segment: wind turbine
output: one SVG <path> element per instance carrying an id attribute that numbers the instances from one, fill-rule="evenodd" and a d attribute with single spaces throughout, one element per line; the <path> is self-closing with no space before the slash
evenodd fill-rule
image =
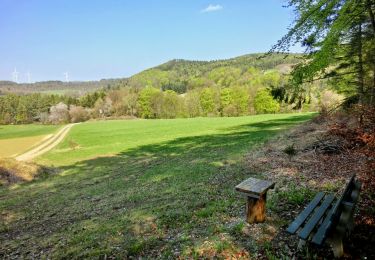
<path id="1" fill-rule="evenodd" d="M 26 74 L 28 83 L 30 84 L 31 82 L 31 73 L 28 71 Z"/>
<path id="2" fill-rule="evenodd" d="M 19 73 L 16 69 L 15 67 L 13 74 L 12 72 L 13 81 L 17 83 L 18 83 L 18 77 Z"/>
<path id="3" fill-rule="evenodd" d="M 68 82 L 69 82 L 69 76 L 68 72 L 66 72 L 62 74 L 65 76 L 65 81 Z"/>
<path id="4" fill-rule="evenodd" d="M 68 72 L 66 72 L 62 74 L 65 76 L 65 81 L 68 82 L 69 82 L 69 76 Z"/>

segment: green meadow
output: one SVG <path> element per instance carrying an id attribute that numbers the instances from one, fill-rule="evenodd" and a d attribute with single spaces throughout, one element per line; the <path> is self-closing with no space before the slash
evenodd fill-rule
<path id="1" fill-rule="evenodd" d="M 64 141 L 48 153 L 37 159 L 38 163 L 55 167 L 57 173 L 37 179 L 31 182 L 0 188 L 0 210 L 1 214 L 0 233 L 0 256 L 35 258 L 45 257 L 52 258 L 112 257 L 119 258 L 146 256 L 152 258 L 198 257 L 202 255 L 208 255 L 207 250 L 217 252 L 240 252 L 243 248 L 255 254 L 257 245 L 251 243 L 248 237 L 244 240 L 239 231 L 243 225 L 244 199 L 234 191 L 234 186 L 251 175 L 259 176 L 263 173 L 251 172 L 243 167 L 244 154 L 281 132 L 312 118 L 314 113 L 248 116 L 236 118 L 196 118 L 192 119 L 107 121 L 87 122 L 74 126 Z"/>
<path id="2" fill-rule="evenodd" d="M 252 142 L 263 139 L 270 133 L 286 128 L 289 124 L 281 125 L 278 124 L 273 127 L 268 128 L 266 132 L 262 133 L 257 125 L 251 126 L 253 124 L 271 120 L 289 120 L 295 118 L 299 118 L 301 114 L 283 114 L 281 115 L 263 115 L 243 117 L 211 118 L 173 119 L 147 120 L 120 120 L 88 122 L 74 126 L 62 143 L 53 150 L 47 154 L 38 159 L 39 163 L 58 165 L 67 165 L 84 160 L 95 158 L 99 156 L 114 156 L 128 151 L 129 152 L 144 146 L 157 145 L 168 148 L 169 142 L 181 138 L 189 138 L 194 141 L 194 137 L 222 135 L 233 133 L 246 130 L 253 133 Z M 185 145 L 188 150 L 189 147 L 187 142 Z M 308 117 L 312 114 L 304 114 Z M 237 151 L 241 154 L 241 148 Z"/>

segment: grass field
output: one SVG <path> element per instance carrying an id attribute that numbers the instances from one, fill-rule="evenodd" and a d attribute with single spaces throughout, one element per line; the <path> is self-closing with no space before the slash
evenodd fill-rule
<path id="1" fill-rule="evenodd" d="M 166 145 L 165 142 L 181 138 L 200 136 L 207 136 L 234 133 L 245 129 L 251 132 L 251 127 L 245 128 L 241 130 L 241 126 L 275 119 L 288 119 L 300 115 L 287 115 L 265 115 L 248 117 L 228 118 L 201 118 L 187 119 L 157 120 L 109 121 L 89 122 L 74 126 L 70 132 L 68 137 L 57 147 L 46 155 L 37 160 L 43 164 L 66 165 L 83 160 L 105 155 L 107 156 L 116 155 L 124 151 L 129 151 L 147 145 L 157 144 Z M 277 125 L 266 130 L 270 131 L 276 131 L 288 126 L 288 123 L 284 126 Z M 262 133 L 258 133 L 253 139 L 263 139 Z M 253 129 L 258 129 L 256 125 Z"/>
<path id="2" fill-rule="evenodd" d="M 18 138 L 23 137 L 28 137 L 46 135 L 52 133 L 57 130 L 60 126 L 52 125 L 44 125 L 31 124 L 27 125 L 0 125 L 0 139 Z"/>
<path id="3" fill-rule="evenodd" d="M 0 157 L 9 157 L 18 154 L 20 154 L 26 151 L 36 144 L 42 141 L 47 135 L 52 133 L 56 131 L 60 126 L 42 125 L 35 125 L 32 124 L 28 125 L 4 125 L 0 126 Z"/>
<path id="4" fill-rule="evenodd" d="M 139 256 L 173 258 L 179 255 L 190 257 L 208 256 L 212 253 L 239 252 L 245 247 L 248 252 L 256 251 L 257 246 L 251 240 L 238 238 L 242 223 L 244 199 L 234 192 L 234 186 L 247 177 L 260 173 L 243 171 L 242 160 L 245 153 L 278 133 L 313 117 L 313 114 L 284 114 L 235 118 L 207 118 L 163 120 L 109 121 L 85 123 L 75 126 L 63 143 L 38 160 L 42 163 L 58 166 L 59 174 L 28 183 L 0 188 L 0 210 L 1 214 L 0 233 L 0 258 L 9 257 L 49 258 L 116 257 Z"/>

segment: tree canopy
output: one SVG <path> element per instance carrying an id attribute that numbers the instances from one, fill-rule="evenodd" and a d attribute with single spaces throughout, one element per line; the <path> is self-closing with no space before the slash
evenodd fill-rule
<path id="1" fill-rule="evenodd" d="M 302 60 L 294 69 L 292 73 L 292 84 L 299 89 L 304 83 L 326 78 L 339 91 L 351 96 L 356 95 L 362 104 L 375 104 L 375 21 L 374 17 L 375 1 L 371 0 L 289 0 L 288 6 L 294 8 L 296 19 L 286 35 L 272 48 L 270 52 L 284 52 L 297 43 L 302 44 L 307 55 Z"/>
<path id="2" fill-rule="evenodd" d="M 207 116 L 239 116 L 259 113 L 290 112 L 296 109 L 302 109 L 306 111 L 318 111 L 320 85 L 314 85 L 303 95 L 290 93 L 284 90 L 288 84 L 289 72 L 292 66 L 299 61 L 302 55 L 291 55 L 285 59 L 285 54 L 278 54 L 270 55 L 260 60 L 261 54 L 252 54 L 226 60 L 208 61 L 196 61 L 174 60 L 139 73 L 127 79 L 121 79 L 110 81 L 110 87 L 81 95 L 56 95 L 46 94 L 47 84 L 41 89 L 38 84 L 31 87 L 30 91 L 42 90 L 42 94 L 32 94 L 24 93 L 0 95 L 0 124 L 16 124 L 36 122 L 51 123 L 70 121 L 74 122 L 91 118 L 116 117 L 167 118 Z M 65 113 L 56 113 L 56 106 L 59 102 L 62 109 Z M 302 104 L 304 99 L 309 100 L 309 104 Z M 51 89 L 57 91 L 58 84 Z M 62 87 L 70 86 L 70 84 L 62 84 Z M 13 84 L 16 89 L 19 84 Z"/>

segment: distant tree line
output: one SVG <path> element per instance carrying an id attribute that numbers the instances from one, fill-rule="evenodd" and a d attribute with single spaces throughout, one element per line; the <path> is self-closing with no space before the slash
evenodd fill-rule
<path id="1" fill-rule="evenodd" d="M 105 91 L 96 91 L 80 97 L 75 97 L 60 95 L 34 94 L 20 95 L 11 94 L 0 96 L 0 124 L 19 124 L 36 122 L 57 124 L 61 123 L 85 121 L 91 118 L 124 117 L 135 117 L 148 119 L 211 116 L 238 116 L 265 113 L 290 112 L 297 109 L 307 111 L 317 111 L 320 100 L 320 91 L 310 92 L 305 98 L 303 105 L 297 107 L 294 97 L 288 97 L 288 93 L 279 94 L 280 90 L 287 81 L 288 76 L 274 70 L 265 72 L 251 67 L 246 71 L 242 72 L 231 69 L 220 69 L 211 71 L 206 78 L 201 78 L 198 83 L 189 82 L 190 90 L 182 94 L 170 89 L 164 89 L 158 84 L 158 88 L 148 84 L 143 88 L 125 85 Z"/>
<path id="2" fill-rule="evenodd" d="M 106 92 L 95 92 L 79 98 L 75 98 L 64 96 L 39 94 L 21 95 L 10 94 L 0 97 L 0 124 L 20 124 L 36 122 L 57 124 L 62 123 L 83 121 L 94 118 L 120 117 L 124 116 L 150 119 L 207 116 L 238 116 L 259 113 L 278 113 L 282 107 L 287 111 L 287 106 L 281 106 L 279 102 L 273 98 L 270 91 L 266 89 L 260 89 L 253 94 L 245 87 L 225 88 L 214 88 L 210 87 L 193 90 L 181 95 L 172 90 L 163 91 L 153 87 L 147 87 L 140 90 L 132 88 L 123 88 Z"/>
<path id="3" fill-rule="evenodd" d="M 90 92 L 102 89 L 107 89 L 123 81 L 120 79 L 104 79 L 106 80 L 94 81 L 87 81 L 83 82 L 79 81 L 68 82 L 56 81 L 49 81 L 30 83 L 18 83 L 10 81 L 0 81 L 0 95 L 12 94 L 30 94 L 34 93 L 55 94 L 74 96 L 76 97 L 84 95 Z"/>
<path id="4" fill-rule="evenodd" d="M 326 87 L 326 82 L 322 81 L 311 83 L 307 83 L 301 87 L 301 91 L 296 92 L 289 86 L 290 82 L 289 72 L 292 67 L 292 62 L 296 62 L 299 58 L 294 56 L 284 59 L 284 55 L 272 55 L 263 59 L 258 59 L 261 55 L 247 55 L 233 59 L 207 62 L 195 61 L 174 60 L 135 75 L 128 79 L 114 81 L 110 87 L 92 92 L 81 96 L 71 95 L 27 94 L 21 95 L 9 94 L 0 96 L 0 124 L 16 124 L 36 122 L 47 123 L 58 123 L 83 121 L 92 118 L 123 117 L 132 117 L 152 119 L 157 118 L 166 118 L 212 116 L 237 116 L 267 113 L 288 112 L 297 110 L 302 111 L 318 111 L 323 96 L 326 103 L 329 97 L 333 97 L 334 93 L 323 94 L 322 90 Z"/>

